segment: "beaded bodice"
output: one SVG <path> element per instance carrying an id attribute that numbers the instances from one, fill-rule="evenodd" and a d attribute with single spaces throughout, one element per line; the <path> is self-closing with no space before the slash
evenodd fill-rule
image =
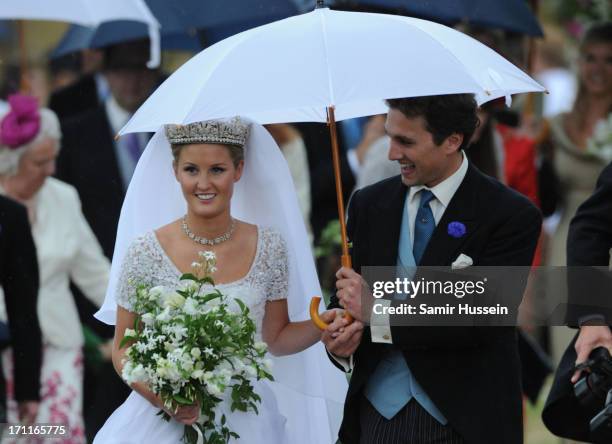
<path id="1" fill-rule="evenodd" d="M 261 333 L 266 301 L 286 298 L 288 290 L 288 269 L 286 245 L 280 234 L 275 229 L 258 227 L 258 236 L 256 254 L 250 269 L 244 277 L 229 283 L 219 284 L 215 286 L 226 295 L 239 298 L 249 307 L 258 332 Z M 129 247 L 122 265 L 116 293 L 117 304 L 132 312 L 136 284 L 177 288 L 181 273 L 162 248 L 154 232 L 151 231 L 136 239 Z"/>

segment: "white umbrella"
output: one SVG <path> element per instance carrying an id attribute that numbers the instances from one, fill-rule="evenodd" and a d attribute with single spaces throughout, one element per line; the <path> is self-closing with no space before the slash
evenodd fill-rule
<path id="1" fill-rule="evenodd" d="M 309 13 L 292 17 L 234 35 L 200 52 L 169 77 L 138 110 L 120 133 L 155 131 L 166 123 L 188 123 L 200 120 L 245 115 L 261 123 L 327 121 L 327 107 L 334 107 L 337 120 L 387 112 L 382 99 L 401 97 L 459 93 L 474 93 L 479 103 L 516 93 L 545 90 L 537 82 L 485 45 L 453 29 L 428 21 L 393 15 L 336 11 L 323 8 Z"/>
<path id="2" fill-rule="evenodd" d="M 542 91 L 546 90 L 522 71 L 485 45 L 453 29 L 428 21 L 394 15 L 333 11 L 326 8 L 319 8 L 310 13 L 292 17 L 240 33 L 211 46 L 192 58 L 167 79 L 136 112 L 120 133 L 156 131 L 166 123 L 185 124 L 196 121 L 242 115 L 262 123 L 315 121 L 330 123 L 343 249 L 342 264 L 350 267 L 339 171 L 339 160 L 334 121 L 387 112 L 383 99 L 458 93 L 473 93 L 479 103 L 521 92 Z"/>
<path id="3" fill-rule="evenodd" d="M 148 23 L 151 43 L 151 58 L 148 64 L 149 67 L 159 67 L 160 59 L 159 32 L 160 25 L 143 0 L 1 0 L 0 5 L 0 19 L 16 19 L 62 21 L 94 27 L 103 22 L 115 20 L 130 20 Z"/>

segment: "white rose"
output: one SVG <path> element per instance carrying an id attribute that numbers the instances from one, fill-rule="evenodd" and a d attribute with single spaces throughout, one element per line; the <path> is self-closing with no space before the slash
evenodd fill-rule
<path id="1" fill-rule="evenodd" d="M 198 304 L 196 300 L 190 297 L 186 299 L 184 304 L 183 306 L 183 310 L 186 314 L 191 315 L 197 315 L 198 313 Z"/>
<path id="2" fill-rule="evenodd" d="M 185 302 L 185 298 L 181 295 L 175 292 L 172 293 L 168 295 L 167 295 L 164 301 L 164 306 L 174 308 L 178 308 L 182 307 Z"/>
<path id="3" fill-rule="evenodd" d="M 169 380 L 172 381 L 179 381 L 181 378 L 181 376 L 176 364 L 176 363 L 175 363 L 171 361 L 167 362 L 165 367 L 166 371 L 166 375 Z"/>
<path id="4" fill-rule="evenodd" d="M 155 319 L 152 313 L 146 313 L 141 316 L 141 318 L 142 322 L 146 325 L 153 325 L 155 320 Z"/>
<path id="5" fill-rule="evenodd" d="M 188 359 L 185 359 L 181 360 L 181 365 L 182 369 L 188 372 L 192 372 L 190 371 L 194 370 L 194 364 L 192 360 L 187 358 Z"/>
<path id="6" fill-rule="evenodd" d="M 247 375 L 252 378 L 256 377 L 258 373 L 257 370 L 257 368 L 253 365 L 247 365 L 246 368 Z"/>
<path id="7" fill-rule="evenodd" d="M 124 360 L 124 364 L 122 370 L 122 378 L 129 384 L 131 384 L 131 374 L 133 369 L 133 365 L 131 361 Z"/>
<path id="8" fill-rule="evenodd" d="M 199 285 L 196 281 L 190 280 L 185 280 L 187 281 L 182 281 L 182 285 L 181 285 L 184 290 L 190 292 L 194 292 L 198 290 L 199 289 Z"/>
<path id="9" fill-rule="evenodd" d="M 161 313 L 157 315 L 156 320 L 161 322 L 165 322 L 171 319 L 170 312 L 170 308 L 168 307 L 166 307 Z"/>
<path id="10" fill-rule="evenodd" d="M 218 375 L 223 382 L 224 385 L 229 385 L 230 382 L 233 375 L 233 373 L 231 369 L 222 369 L 218 374 Z"/>
<path id="11" fill-rule="evenodd" d="M 162 366 L 163 367 L 157 367 L 156 372 L 157 376 L 163 379 L 164 378 L 167 376 L 167 370 L 166 368 Z"/>
<path id="12" fill-rule="evenodd" d="M 124 332 L 124 336 L 135 337 L 136 337 L 136 331 L 134 329 L 126 328 Z"/>
<path id="13" fill-rule="evenodd" d="M 221 398 L 223 394 L 223 392 L 221 388 L 218 384 L 210 382 L 207 382 L 206 385 L 207 391 L 213 396 Z"/>
<path id="14" fill-rule="evenodd" d="M 196 370 L 195 370 L 191 373 L 191 377 L 195 379 L 202 379 L 204 375 L 204 374 L 203 370 L 199 369 Z"/>
<path id="15" fill-rule="evenodd" d="M 254 347 L 257 352 L 260 353 L 266 352 L 268 347 L 267 344 L 264 342 L 258 341 L 254 343 Z"/>
<path id="16" fill-rule="evenodd" d="M 192 348 L 190 352 L 192 357 L 196 358 L 196 359 L 200 357 L 201 356 L 201 352 L 199 348 L 195 347 L 193 348 Z"/>
<path id="17" fill-rule="evenodd" d="M 243 361 L 239 358 L 237 357 L 233 357 L 232 360 L 232 362 L 234 366 L 235 372 L 236 374 L 240 374 L 244 371 L 245 367 L 245 365 Z"/>
<path id="18" fill-rule="evenodd" d="M 142 364 L 138 364 L 132 371 L 131 373 L 131 377 L 133 381 L 140 382 L 146 381 L 146 372 Z"/>
<path id="19" fill-rule="evenodd" d="M 270 359 L 264 359 L 263 362 L 264 369 L 270 374 L 273 368 L 273 361 Z"/>
<path id="20" fill-rule="evenodd" d="M 154 301 L 158 300 L 163 294 L 165 290 L 163 286 L 158 286 L 151 288 L 148 293 L 149 295 L 149 300 Z"/>

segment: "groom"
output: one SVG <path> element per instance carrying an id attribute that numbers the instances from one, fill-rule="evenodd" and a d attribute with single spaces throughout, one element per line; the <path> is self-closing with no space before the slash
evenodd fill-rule
<path id="1" fill-rule="evenodd" d="M 352 248 L 353 269 L 341 268 L 337 274 L 337 294 L 332 299 L 330 307 L 344 306 L 356 320 L 352 325 L 338 317 L 324 333 L 323 340 L 336 365 L 344 370 L 353 372 L 345 405 L 344 418 L 339 435 L 343 443 L 425 444 L 429 443 L 522 444 L 521 385 L 515 327 L 405 327 L 380 324 L 364 327 L 371 319 L 363 319 L 361 303 L 362 280 L 359 273 L 362 266 L 393 266 L 398 265 L 449 266 L 461 255 L 470 257 L 475 266 L 530 266 L 542 224 L 540 213 L 529 200 L 482 173 L 469 163 L 464 151 L 477 125 L 476 103 L 471 93 L 388 100 L 389 109 L 385 127 L 390 139 L 389 159 L 400 164 L 402 174 L 357 191 L 351 199 L 347 226 Z M 454 235 L 448 227 L 454 221 L 466 230 L 461 236 Z"/>

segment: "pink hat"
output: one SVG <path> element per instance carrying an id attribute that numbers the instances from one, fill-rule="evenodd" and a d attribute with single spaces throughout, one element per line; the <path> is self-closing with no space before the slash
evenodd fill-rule
<path id="1" fill-rule="evenodd" d="M 38 109 L 38 101 L 34 97 L 18 94 L 9 96 L 8 101 L 11 109 L 5 116 L 0 123 L 0 143 L 7 146 L 12 149 L 15 149 L 26 144 L 35 138 L 40 129 L 40 115 Z"/>

